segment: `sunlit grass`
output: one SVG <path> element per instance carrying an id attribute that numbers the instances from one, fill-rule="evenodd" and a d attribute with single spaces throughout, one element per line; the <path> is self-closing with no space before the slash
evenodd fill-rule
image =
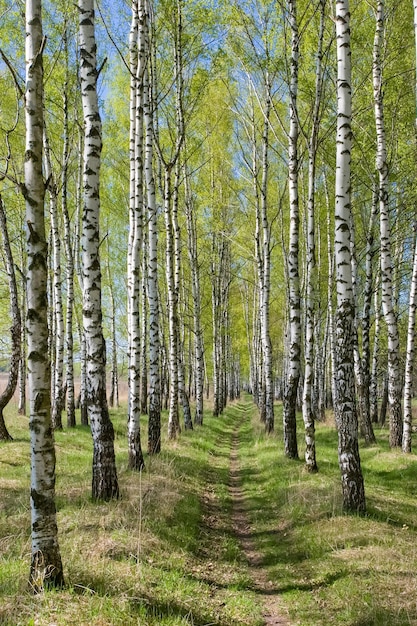
<path id="1" fill-rule="evenodd" d="M 417 567 L 417 509 L 415 502 L 417 483 L 417 456 L 389 450 L 387 430 L 377 430 L 378 445 L 360 449 L 367 501 L 367 516 L 343 515 L 337 453 L 337 439 L 333 423 L 317 424 L 317 459 L 320 471 L 312 476 L 305 471 L 303 461 L 290 461 L 284 457 L 281 439 L 281 407 L 277 405 L 277 432 L 271 437 L 265 436 L 257 418 L 253 421 L 255 444 L 250 436 L 240 454 L 246 465 L 245 486 L 253 528 L 270 580 L 286 604 L 294 623 L 304 626 L 326 626 L 332 624 L 355 626 L 405 626 L 417 623 L 417 582 L 414 573 Z M 301 422 L 299 448 L 301 459 L 304 451 Z"/>
<path id="2" fill-rule="evenodd" d="M 56 495 L 60 546 L 67 588 L 33 597 L 28 591 L 27 583 L 30 563 L 29 454 L 28 419 L 11 413 L 6 417 L 15 440 L 0 444 L 0 622 L 11 626 L 57 624 L 98 625 L 139 624 L 145 626 L 207 625 L 205 624 L 255 626 L 261 624 L 259 604 L 253 593 L 247 591 L 247 567 L 241 562 L 239 550 L 231 534 L 228 513 L 230 506 L 227 486 L 230 444 L 226 418 L 213 419 L 207 410 L 205 428 L 182 433 L 177 442 L 166 441 L 166 417 L 164 413 L 162 454 L 151 458 L 145 454 L 146 470 L 141 475 L 127 469 L 126 408 L 112 411 L 115 428 L 115 445 L 121 494 L 120 500 L 107 503 L 96 503 L 91 500 L 91 467 L 92 443 L 89 429 L 81 426 L 56 433 L 57 469 Z M 142 435 L 146 443 L 146 417 Z M 208 497 L 213 510 L 205 510 Z"/>
<path id="3" fill-rule="evenodd" d="M 176 442 L 166 441 L 166 417 L 164 413 L 162 454 L 150 459 L 145 453 L 146 471 L 140 475 L 127 469 L 126 408 L 112 411 L 116 435 L 115 446 L 122 499 L 108 503 L 94 503 L 90 496 L 92 443 L 89 428 L 81 427 L 56 433 L 57 463 L 57 500 L 59 535 L 67 588 L 33 597 L 27 589 L 30 555 L 29 466 L 28 419 L 9 412 L 7 420 L 15 441 L 0 444 L 0 623 L 12 626 L 75 624 L 93 626 L 138 624 L 142 626 L 212 625 L 223 626 L 261 626 L 260 594 L 254 591 L 248 566 L 231 528 L 230 459 L 233 432 L 238 423 L 240 471 L 252 533 L 269 578 L 266 594 L 279 596 L 293 626 L 417 626 L 417 506 L 417 456 L 389 450 L 387 430 L 377 430 L 378 445 L 361 449 L 368 513 L 362 517 L 343 514 L 337 452 L 337 437 L 330 417 L 327 424 L 317 424 L 317 458 L 320 472 L 314 475 L 305 472 L 303 460 L 289 461 L 283 454 L 280 405 L 276 406 L 276 432 L 266 437 L 249 397 L 227 408 L 223 417 L 214 419 L 207 410 L 204 427 L 182 433 Z M 299 427 L 299 451 L 303 454 L 302 423 Z M 146 443 L 146 421 L 144 417 L 142 437 Z"/>

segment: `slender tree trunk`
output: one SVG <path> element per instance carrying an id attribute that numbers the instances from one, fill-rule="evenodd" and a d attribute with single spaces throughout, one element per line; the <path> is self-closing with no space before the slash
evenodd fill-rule
<path id="1" fill-rule="evenodd" d="M 201 306 L 200 275 L 198 259 L 197 239 L 195 209 L 191 189 L 191 183 L 189 174 L 186 166 L 184 166 L 185 204 L 187 236 L 189 257 L 191 273 L 191 284 L 193 304 L 194 355 L 195 359 L 195 387 L 196 391 L 195 396 L 196 403 L 194 420 L 196 425 L 203 425 L 204 392 L 204 355 L 203 334 L 201 322 Z"/>
<path id="2" fill-rule="evenodd" d="M 116 330 L 116 305 L 112 277 L 110 267 L 110 247 L 108 244 L 108 252 L 107 267 L 109 290 L 109 298 L 110 302 L 111 318 L 110 322 L 111 326 L 111 372 L 109 405 L 112 407 L 119 407 L 119 388 L 118 365 L 118 356 Z"/>
<path id="3" fill-rule="evenodd" d="M 308 188 L 307 211 L 307 234 L 306 309 L 305 314 L 306 320 L 305 343 L 305 364 L 302 408 L 305 431 L 305 457 L 306 467 L 309 472 L 317 471 L 315 439 L 315 420 L 312 397 L 313 393 L 315 329 L 315 290 L 317 282 L 316 277 L 315 224 L 315 186 L 316 158 L 320 117 L 319 119 L 323 76 L 322 65 L 324 29 L 325 19 L 325 0 L 320 0 L 320 25 L 318 41 L 316 72 L 315 99 L 312 118 L 312 126 L 308 144 Z"/>
<path id="4" fill-rule="evenodd" d="M 417 239 L 416 237 L 413 265 L 413 269 L 410 289 L 407 340 L 407 345 L 405 371 L 404 398 L 403 432 L 402 443 L 402 449 L 404 453 L 411 453 L 412 429 L 412 395 L 415 347 L 415 318 L 417 307 Z M 417 7 L 416 9 L 416 17 L 417 15 Z"/>
<path id="5" fill-rule="evenodd" d="M 51 417 L 51 374 L 48 356 L 47 277 L 47 245 L 45 233 L 44 198 L 45 191 L 42 169 L 43 99 L 43 64 L 42 55 L 45 42 L 42 32 L 41 0 L 26 0 L 26 96 L 25 101 L 26 145 L 24 169 L 25 181 L 23 188 L 26 204 L 27 246 L 27 327 L 28 349 L 28 376 L 30 404 L 31 470 L 31 490 L 30 495 L 32 528 L 31 533 L 32 542 L 29 584 L 33 592 L 40 592 L 46 587 L 60 587 L 64 584 L 62 564 L 58 542 L 55 497 L 55 451 Z"/>
<path id="6" fill-rule="evenodd" d="M 75 240 L 74 245 L 75 253 L 74 251 L 75 268 L 81 293 L 83 293 L 83 273 L 81 263 L 81 238 L 80 233 L 82 217 L 83 195 L 83 171 L 84 149 L 84 137 L 82 125 L 79 123 L 78 144 L 77 185 L 76 196 L 76 214 L 74 238 Z M 76 310 L 76 322 L 80 345 L 80 386 L 76 408 L 80 408 L 80 420 L 82 426 L 89 426 L 88 416 L 87 397 L 87 354 L 86 339 L 81 319 Z"/>
<path id="7" fill-rule="evenodd" d="M 298 186 L 298 141 L 299 131 L 297 105 L 299 45 L 299 40 L 296 5 L 296 0 L 289 0 L 289 18 L 291 29 L 291 44 L 292 48 L 290 66 L 290 86 L 289 90 L 290 106 L 289 155 L 290 235 L 288 258 L 289 298 L 289 322 L 288 369 L 283 407 L 284 442 L 285 454 L 290 458 L 298 458 L 298 452 L 296 428 L 296 410 L 298 386 L 300 378 L 301 338 L 300 288 L 299 279 L 299 209 Z"/>
<path id="8" fill-rule="evenodd" d="M 178 217 L 179 192 L 181 168 L 179 157 L 175 165 L 175 171 L 172 210 L 172 216 L 174 240 L 174 273 L 175 291 L 177 295 L 178 327 L 177 339 L 178 387 L 179 399 L 183 408 L 184 428 L 188 430 L 193 429 L 189 400 L 185 385 L 185 370 L 181 337 L 179 310 L 179 301 L 181 270 L 181 235 Z M 178 134 L 180 137 L 182 130 L 182 126 L 183 120 L 179 119 Z"/>
<path id="9" fill-rule="evenodd" d="M 161 446 L 161 392 L 160 369 L 160 346 L 158 274 L 158 233 L 155 183 L 153 165 L 153 144 L 154 140 L 153 119 L 154 103 L 150 99 L 153 95 L 153 91 L 150 85 L 148 68 L 145 68 L 144 77 L 144 113 L 145 135 L 145 161 L 144 166 L 147 196 L 148 216 L 148 263 L 147 286 L 149 305 L 149 400 L 148 433 L 148 454 L 156 454 L 160 452 Z M 149 10 L 146 4 L 145 21 L 145 40 L 149 56 Z"/>
<path id="10" fill-rule="evenodd" d="M 370 349 L 370 330 L 373 282 L 374 230 L 374 226 L 377 210 L 377 202 L 376 194 L 374 194 L 373 202 L 367 235 L 366 254 L 366 261 L 364 298 L 362 318 L 362 351 L 361 372 L 363 388 L 362 395 L 362 428 L 366 444 L 371 444 L 376 442 L 371 419 L 370 390 L 370 382 L 371 378 L 370 373 L 371 358 Z"/>
<path id="11" fill-rule="evenodd" d="M 64 123 L 64 128 L 61 183 L 62 183 L 62 199 L 61 203 L 64 226 L 64 241 L 66 260 L 66 286 L 67 292 L 65 326 L 66 348 L 66 367 L 67 411 L 67 423 L 68 427 L 75 427 L 76 423 L 75 412 L 74 356 L 73 341 L 73 321 L 74 299 L 74 257 L 71 240 L 71 225 L 68 207 L 67 186 L 69 154 L 68 111 L 68 56 L 67 31 L 65 31 L 65 36 L 64 40 L 66 61 L 66 81 L 64 87 L 63 101 Z"/>
<path id="12" fill-rule="evenodd" d="M 178 395 L 178 346 L 177 337 L 179 332 L 178 309 L 178 294 L 175 283 L 174 233 L 172 214 L 172 192 L 171 165 L 165 165 L 164 188 L 164 209 L 166 236 L 166 279 L 168 296 L 169 360 L 168 358 L 169 372 L 169 404 L 168 435 L 169 439 L 174 439 L 180 431 Z"/>
<path id="13" fill-rule="evenodd" d="M 264 121 L 262 139 L 262 170 L 260 192 L 256 197 L 257 217 L 256 235 L 257 241 L 257 257 L 258 265 L 260 302 L 259 306 L 260 316 L 260 325 L 262 352 L 262 381 L 261 388 L 262 399 L 260 404 L 262 420 L 265 424 L 266 432 L 271 433 L 274 429 L 274 403 L 272 357 L 272 348 L 270 334 L 270 275 L 271 271 L 270 252 L 270 227 L 268 217 L 268 181 L 269 159 L 269 133 L 271 102 L 271 89 L 268 71 L 266 71 L 265 86 L 266 91 L 265 99 Z M 253 174 L 256 178 L 256 168 Z"/>
<path id="14" fill-rule="evenodd" d="M 403 396 L 404 400 L 403 417 L 403 426 L 402 447 L 403 453 L 411 453 L 412 433 L 412 406 L 414 359 L 415 355 L 415 319 L 417 307 L 417 234 L 415 237 L 415 245 L 412 277 L 410 289 L 409 303 L 406 358 L 404 387 Z M 417 0 L 413 0 L 414 12 L 414 40 L 416 60 L 417 60 Z M 416 138 L 417 140 L 417 117 L 416 115 L 415 124 Z M 416 86 L 417 84 L 417 72 L 416 74 Z"/>
<path id="15" fill-rule="evenodd" d="M 21 356 L 19 364 L 19 391 L 18 414 L 21 415 L 26 415 L 26 377 L 27 373 L 26 364 L 26 327 L 25 323 L 21 323 Z M 21 319 L 26 320 L 26 281 L 23 277 L 22 284 L 21 311 Z"/>
<path id="16" fill-rule="evenodd" d="M 102 147 L 101 126 L 97 94 L 96 44 L 94 22 L 94 0 L 79 0 L 80 67 L 81 91 L 85 129 L 83 184 L 82 257 L 83 279 L 83 323 L 86 342 L 87 362 L 87 402 L 94 447 L 92 485 L 92 494 L 94 499 L 107 500 L 118 497 L 119 493 L 114 450 L 114 430 L 109 414 L 106 395 L 106 350 L 102 327 L 101 284 L 101 275 L 99 249 L 100 238 L 99 233 L 100 198 L 99 191 L 100 156 Z"/>
<path id="17" fill-rule="evenodd" d="M 348 0 L 337 0 L 336 5 L 337 85 L 337 96 L 338 102 L 337 119 L 336 160 L 335 253 L 337 298 L 336 326 L 335 401 L 335 413 L 339 442 L 338 449 L 342 483 L 343 507 L 347 512 L 365 512 L 365 494 L 359 454 L 353 358 L 354 310 L 350 240 L 351 216 L 351 176 L 350 172 L 352 135 L 351 130 L 351 82 L 350 17 Z"/>
<path id="18" fill-rule="evenodd" d="M 19 306 L 17 286 L 14 268 L 14 264 L 8 231 L 4 207 L 1 195 L 0 196 L 0 231 L 2 236 L 5 258 L 6 270 L 8 278 L 10 293 L 10 307 L 12 320 L 11 333 L 11 356 L 9 368 L 9 373 L 6 387 L 0 396 L 0 440 L 4 441 L 13 440 L 7 429 L 4 419 L 3 411 L 13 396 L 17 385 L 21 358 L 21 316 Z"/>
<path id="19" fill-rule="evenodd" d="M 61 242 L 61 237 L 58 220 L 58 191 L 53 172 L 48 138 L 45 128 L 44 130 L 45 177 L 49 182 L 48 187 L 50 203 L 50 212 L 52 247 L 53 252 L 52 259 L 52 269 L 53 273 L 51 290 L 53 306 L 52 308 L 54 335 L 53 347 L 54 351 L 53 366 L 53 376 L 52 423 L 55 430 L 62 430 L 62 420 L 64 380 L 64 347 L 65 343 L 63 305 L 62 300 Z"/>
<path id="20" fill-rule="evenodd" d="M 373 75 L 374 103 L 377 143 L 376 167 L 379 175 L 379 197 L 380 219 L 382 307 L 388 331 L 388 380 L 390 415 L 390 447 L 402 446 L 402 413 L 401 406 L 402 384 L 402 374 L 400 368 L 400 351 L 398 326 L 393 294 L 391 247 L 391 240 L 389 220 L 388 187 L 388 166 L 386 149 L 381 52 L 383 42 L 385 21 L 383 0 L 377 0 L 376 26 L 373 55 Z"/>
<path id="21" fill-rule="evenodd" d="M 374 324 L 374 336 L 371 367 L 370 384 L 370 417 L 372 423 L 378 423 L 378 373 L 379 359 L 380 337 L 380 308 L 380 271 L 377 271 L 374 292 L 374 313 L 375 317 Z"/>
<path id="22" fill-rule="evenodd" d="M 143 251 L 141 283 L 141 293 L 142 297 L 141 302 L 141 316 L 142 322 L 141 345 L 141 361 L 140 374 L 141 380 L 140 384 L 141 390 L 141 414 L 147 415 L 148 411 L 148 336 L 149 332 L 148 325 L 148 307 L 147 286 L 148 250 L 148 238 L 146 228 L 143 233 L 144 240 Z"/>
<path id="23" fill-rule="evenodd" d="M 141 411 L 140 394 L 141 336 L 140 317 L 141 283 L 140 271 L 142 258 L 144 201 L 143 196 L 143 165 L 144 149 L 143 145 L 144 137 L 143 102 L 144 90 L 143 77 L 147 61 L 144 43 L 144 1 L 132 2 L 132 24 L 130 36 L 130 46 L 132 79 L 131 100 L 131 143 L 130 148 L 131 170 L 130 227 L 128 253 L 128 283 L 129 373 L 128 390 L 129 394 L 128 409 L 128 444 L 129 468 L 140 471 L 145 467 L 141 445 L 140 426 L 140 415 Z"/>

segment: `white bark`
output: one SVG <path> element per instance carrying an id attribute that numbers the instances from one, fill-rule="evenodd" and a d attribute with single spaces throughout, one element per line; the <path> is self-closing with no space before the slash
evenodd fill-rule
<path id="1" fill-rule="evenodd" d="M 10 310 L 12 321 L 10 332 L 11 337 L 11 353 L 8 378 L 5 387 L 0 395 L 0 440 L 6 441 L 13 440 L 7 429 L 4 419 L 3 411 L 12 398 L 16 388 L 19 374 L 19 367 L 21 360 L 21 318 L 16 278 L 14 267 L 14 261 L 11 248 L 9 235 L 7 226 L 6 215 L 1 195 L 0 193 L 0 230 L 3 244 L 6 274 L 7 272 L 10 294 Z"/>
<path id="2" fill-rule="evenodd" d="M 83 210 L 81 247 L 82 251 L 83 307 L 83 323 L 86 342 L 87 362 L 87 401 L 94 448 L 92 490 L 93 498 L 105 500 L 118 497 L 119 493 L 114 451 L 114 431 L 109 415 L 106 394 L 106 351 L 102 328 L 101 285 L 101 269 L 99 251 L 100 236 L 99 231 L 100 201 L 100 161 L 102 145 L 100 116 L 98 104 L 97 91 L 96 47 L 94 21 L 94 0 L 79 0 L 79 36 L 81 93 L 84 119 L 83 192 Z"/>
<path id="3" fill-rule="evenodd" d="M 337 113 L 335 209 L 335 254 L 337 299 L 336 326 L 335 407 L 335 414 L 339 440 L 339 461 L 342 483 L 343 506 L 346 511 L 364 512 L 365 508 L 365 495 L 359 454 L 353 358 L 354 314 L 354 301 L 350 242 L 351 236 L 351 147 L 352 143 L 351 120 L 351 63 L 350 40 L 350 17 L 348 0 L 336 0 L 337 87 Z"/>
<path id="4" fill-rule="evenodd" d="M 200 278 L 197 243 L 196 221 L 195 210 L 191 188 L 190 176 L 185 164 L 184 169 L 185 203 L 186 222 L 187 234 L 188 250 L 191 274 L 191 281 L 193 305 L 194 352 L 195 370 L 195 386 L 196 392 L 195 424 L 199 425 L 203 425 L 204 389 L 204 356 L 203 335 L 201 323 L 201 305 Z"/>
<path id="5" fill-rule="evenodd" d="M 307 470 L 311 472 L 317 471 L 315 443 L 315 419 L 312 400 L 313 390 L 314 368 L 315 318 L 316 257 L 315 244 L 315 186 L 316 158 L 320 117 L 319 119 L 323 77 L 322 66 L 324 28 L 325 18 L 325 0 L 320 0 L 320 24 L 318 40 L 316 71 L 315 98 L 312 115 L 312 126 L 308 144 L 308 188 L 307 211 L 307 235 L 306 308 L 305 315 L 306 319 L 305 342 L 305 364 L 302 408 L 305 431 L 305 459 Z"/>
<path id="6" fill-rule="evenodd" d="M 58 216 L 58 192 L 52 168 L 52 164 L 49 143 L 46 129 L 44 129 L 45 176 L 48 182 L 48 186 L 50 205 L 50 212 L 52 247 L 52 270 L 53 274 L 52 279 L 52 310 L 54 318 L 53 329 L 54 327 L 54 341 L 52 345 L 54 350 L 53 368 L 52 424 L 55 429 L 62 429 L 63 390 L 64 372 L 64 346 L 65 340 L 62 295 L 61 247 L 61 239 Z"/>
<path id="7" fill-rule="evenodd" d="M 404 396 L 403 430 L 402 443 L 402 449 L 404 453 L 411 453 L 412 429 L 412 395 L 415 348 L 415 318 L 417 307 L 417 237 L 416 239 L 413 263 L 413 267 L 409 299 L 408 329 L 407 330 L 407 345 L 405 371 Z"/>
<path id="8" fill-rule="evenodd" d="M 411 453 L 412 433 L 412 398 L 413 388 L 412 383 L 414 367 L 415 347 L 415 341 L 414 337 L 415 331 L 415 320 L 417 305 L 417 238 L 416 236 L 413 264 L 413 269 L 410 290 L 409 303 L 406 358 L 404 387 L 403 396 L 404 400 L 403 417 L 403 426 L 402 447 L 403 453 Z M 416 61 L 417 63 L 417 0 L 414 0 L 413 4 L 414 10 L 414 37 Z M 417 115 L 415 121 L 415 127 L 417 132 Z M 417 71 L 416 73 L 416 88 L 417 86 Z"/>
<path id="9" fill-rule="evenodd" d="M 291 30 L 291 49 L 289 98 L 290 102 L 289 155 L 289 191 L 290 213 L 290 235 L 288 257 L 289 302 L 289 333 L 287 371 L 283 409 L 284 440 L 285 454 L 290 458 L 298 458 L 298 451 L 296 431 L 296 405 L 301 363 L 301 321 L 299 267 L 299 208 L 298 185 L 298 144 L 299 130 L 297 106 L 298 81 L 299 40 L 296 4 L 296 0 L 289 0 L 289 19 Z"/>
<path id="10" fill-rule="evenodd" d="M 71 234 L 71 226 L 67 198 L 67 181 L 69 153 L 68 112 L 68 81 L 66 78 L 63 97 L 64 123 L 64 130 L 62 164 L 62 203 L 61 201 L 64 227 L 64 241 L 66 261 L 66 287 L 67 293 L 65 325 L 66 349 L 66 361 L 67 415 L 67 424 L 70 428 L 75 426 L 75 399 L 74 376 L 73 335 L 74 284 L 74 255 L 72 247 Z M 68 72 L 68 60 L 67 33 L 65 33 L 65 42 L 67 69 Z"/>
<path id="11" fill-rule="evenodd" d="M 141 284 L 140 271 L 141 265 L 143 234 L 143 216 L 144 212 L 143 199 L 143 144 L 144 136 L 143 123 L 143 97 L 144 87 L 143 78 L 147 61 L 145 46 L 144 23 L 144 1 L 140 0 L 139 4 L 134 0 L 132 4 L 132 21 L 130 37 L 130 69 L 136 73 L 131 77 L 132 84 L 130 110 L 131 123 L 130 140 L 131 179 L 129 221 L 130 227 L 128 251 L 128 323 L 129 335 L 128 412 L 128 442 L 129 468 L 141 471 L 144 467 L 144 461 L 141 446 L 140 430 L 141 398 L 140 374 L 141 358 L 141 335 L 140 318 Z"/>
<path id="12" fill-rule="evenodd" d="M 161 446 L 161 397 L 160 364 L 159 308 L 158 275 L 158 233 L 155 183 L 153 165 L 153 143 L 154 139 L 152 114 L 154 109 L 148 70 L 145 68 L 144 79 L 144 110 L 145 132 L 145 161 L 144 165 L 148 208 L 147 214 L 148 224 L 148 268 L 147 283 L 149 306 L 149 393 L 148 450 L 150 454 L 159 453 Z M 148 51 L 149 49 L 149 30 L 148 27 L 145 31 Z M 146 10 L 146 27 L 149 22 L 149 14 Z"/>
<path id="13" fill-rule="evenodd" d="M 401 410 L 402 376 L 400 365 L 400 356 L 399 333 L 393 293 L 390 226 L 389 221 L 388 190 L 388 168 L 385 131 L 381 53 L 383 42 L 385 17 L 384 12 L 384 0 L 378 0 L 376 18 L 376 25 L 373 54 L 373 76 L 374 106 L 377 142 L 376 168 L 379 176 L 379 197 L 380 219 L 382 307 L 388 333 L 388 392 L 390 412 L 390 447 L 402 446 L 402 417 Z"/>
<path id="14" fill-rule="evenodd" d="M 265 430 L 269 433 L 274 430 L 274 400 L 272 354 L 272 348 L 270 334 L 270 276 L 271 272 L 270 227 L 268 216 L 268 199 L 267 195 L 268 185 L 269 153 L 269 132 L 271 101 L 271 88 L 267 72 L 266 77 L 266 99 L 264 115 L 264 124 L 262 140 L 262 178 L 261 185 L 259 227 L 261 235 L 260 248 L 261 265 L 260 286 L 260 310 L 261 328 L 263 375 L 265 390 Z"/>
<path id="15" fill-rule="evenodd" d="M 28 375 L 30 411 L 31 463 L 31 491 L 32 553 L 30 573 L 30 583 L 34 592 L 42 591 L 45 586 L 61 586 L 63 582 L 62 566 L 58 542 L 55 501 L 55 452 L 51 419 L 50 363 L 48 357 L 47 290 L 47 246 L 45 234 L 44 201 L 44 183 L 42 167 L 43 101 L 43 66 L 42 57 L 44 42 L 42 31 L 41 0 L 26 0 L 26 82 L 25 105 L 26 137 L 24 172 L 25 178 L 23 189 L 26 202 L 27 246 L 27 323 L 28 355 Z"/>

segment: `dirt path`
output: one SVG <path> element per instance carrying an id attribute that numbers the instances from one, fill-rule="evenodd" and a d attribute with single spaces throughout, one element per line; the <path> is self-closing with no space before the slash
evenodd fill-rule
<path id="1" fill-rule="evenodd" d="M 236 424 L 233 434 L 230 457 L 230 474 L 229 491 L 232 502 L 232 525 L 248 563 L 254 589 L 259 596 L 264 607 L 263 616 L 266 626 L 290 626 L 290 622 L 282 613 L 282 609 L 279 602 L 278 590 L 274 589 L 273 583 L 269 579 L 266 571 L 262 566 L 262 556 L 256 549 L 246 510 L 245 496 L 241 485 L 240 472 L 240 466 L 238 458 L 239 440 L 239 432 L 243 419 Z"/>

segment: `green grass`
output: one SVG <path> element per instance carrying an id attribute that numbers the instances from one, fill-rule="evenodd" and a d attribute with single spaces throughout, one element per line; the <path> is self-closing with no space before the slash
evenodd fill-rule
<path id="1" fill-rule="evenodd" d="M 347 626 L 404 626 L 417 624 L 417 545 L 416 541 L 417 521 L 416 493 L 417 485 L 417 456 L 389 450 L 387 430 L 377 430 L 378 445 L 360 449 L 367 500 L 367 516 L 343 515 L 337 453 L 337 437 L 332 423 L 317 425 L 317 458 L 320 472 L 312 476 L 306 472 L 302 461 L 290 461 L 284 457 L 280 439 L 281 407 L 276 407 L 278 431 L 272 438 L 265 436 L 260 425 L 254 422 L 254 432 L 245 437 L 241 455 L 245 467 L 244 478 L 253 529 L 271 582 L 287 607 L 293 623 L 305 626 L 326 626 L 332 624 Z M 303 436 L 299 437 L 300 457 L 303 453 Z"/>
<path id="2" fill-rule="evenodd" d="M 66 586 L 65 590 L 48 592 L 35 597 L 27 591 L 30 559 L 29 460 L 28 420 L 11 412 L 5 417 L 15 441 L 0 444 L 0 623 L 12 626 L 57 624 L 100 625 L 136 624 L 149 626 L 204 625 L 257 626 L 261 623 L 259 603 L 253 593 L 247 590 L 248 571 L 231 534 L 228 513 L 230 506 L 227 486 L 230 448 L 230 432 L 225 418 L 213 419 L 207 411 L 205 426 L 192 432 L 183 432 L 177 442 L 163 441 L 163 452 L 152 459 L 145 454 L 146 470 L 141 475 L 128 470 L 126 444 L 126 408 L 112 412 L 116 436 L 115 442 L 121 497 L 117 502 L 95 503 L 90 497 L 92 441 L 89 429 L 83 427 L 56 433 L 57 466 L 56 488 L 59 536 Z M 146 417 L 142 435 L 146 443 Z M 163 435 L 167 431 L 164 413 Z"/>
<path id="3" fill-rule="evenodd" d="M 318 475 L 307 474 L 303 462 L 284 458 L 281 429 L 281 406 L 276 406 L 276 433 L 266 437 L 249 397 L 228 407 L 223 417 L 213 418 L 207 410 L 204 427 L 182 433 L 176 442 L 163 441 L 163 452 L 153 459 L 145 455 L 146 471 L 140 475 L 128 470 L 125 432 L 126 410 L 112 411 L 116 435 L 115 444 L 122 499 L 105 504 L 93 502 L 90 497 L 92 444 L 89 429 L 81 427 L 56 433 L 57 461 L 57 497 L 59 538 L 66 582 L 66 589 L 32 596 L 27 589 L 30 558 L 29 466 L 28 420 L 10 411 L 6 419 L 15 441 L 0 444 L 0 624 L 14 626 L 75 624 L 93 626 L 133 625 L 148 626 L 261 626 L 261 595 L 253 590 L 247 564 L 231 526 L 231 504 L 228 486 L 232 434 L 238 423 L 240 470 L 252 532 L 269 578 L 267 594 L 277 594 L 293 626 L 417 626 L 417 457 L 389 450 L 387 430 L 377 431 L 378 445 L 361 449 L 368 513 L 363 517 L 343 515 L 337 452 L 337 437 L 332 423 L 317 425 L 317 445 Z M 303 454 L 302 424 L 298 447 Z M 144 418 L 142 437 L 146 442 L 146 422 Z"/>

